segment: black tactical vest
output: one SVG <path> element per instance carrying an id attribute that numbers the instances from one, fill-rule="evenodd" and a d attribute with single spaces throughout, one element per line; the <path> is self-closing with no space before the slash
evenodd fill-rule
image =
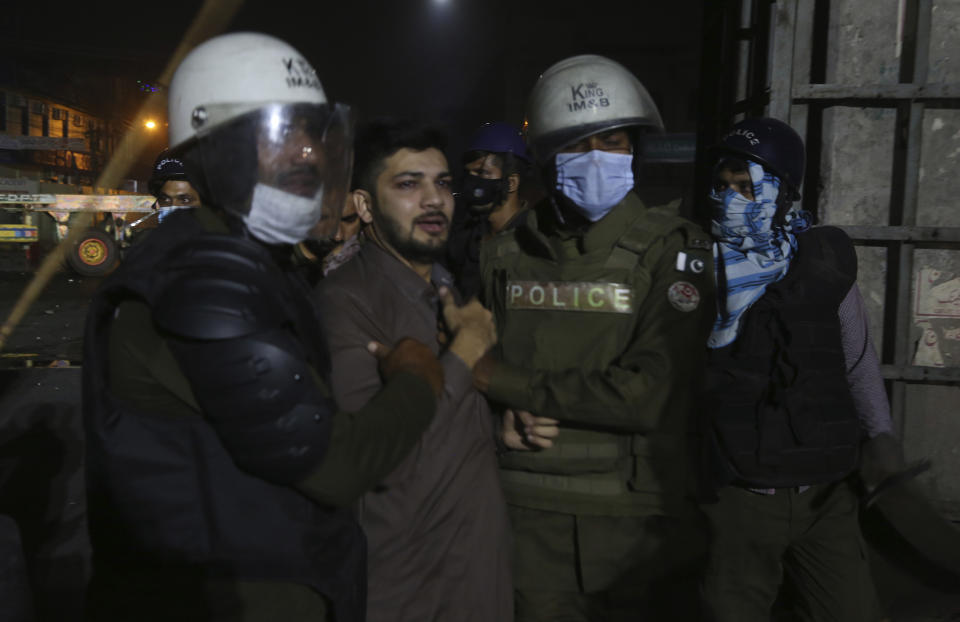
<path id="1" fill-rule="evenodd" d="M 817 227 L 797 236 L 798 250 L 784 279 L 770 286 L 742 317 L 739 335 L 732 344 L 709 352 L 705 421 L 707 446 L 705 466 L 707 480 L 713 488 L 731 483 L 753 487 L 787 487 L 836 481 L 851 472 L 857 463 L 860 427 L 846 378 L 846 366 L 842 348 L 838 308 L 856 279 L 856 256 L 852 244 L 841 230 L 831 227 Z"/>
<path id="2" fill-rule="evenodd" d="M 362 621 L 365 614 L 365 541 L 360 528 L 348 513 L 319 506 L 293 489 L 274 485 L 240 471 L 203 417 L 164 417 L 143 413 L 117 402 L 108 390 L 106 357 L 110 319 L 121 301 L 136 297 L 151 305 L 164 290 L 163 263 L 176 254 L 176 247 L 206 233 L 190 213 L 172 216 L 137 248 L 103 285 L 91 304 L 86 327 L 83 404 L 87 441 L 87 465 L 90 531 L 94 552 L 94 590 L 109 603 L 110 593 L 127 585 L 154 584 L 150 598 L 160 602 L 193 599 L 203 607 L 207 580 L 296 583 L 312 587 L 332 602 L 337 620 Z M 304 309 L 287 310 L 294 326 L 310 315 Z M 142 619 L 162 618 L 162 612 L 144 610 Z M 193 619 L 207 619 L 200 610 Z"/>

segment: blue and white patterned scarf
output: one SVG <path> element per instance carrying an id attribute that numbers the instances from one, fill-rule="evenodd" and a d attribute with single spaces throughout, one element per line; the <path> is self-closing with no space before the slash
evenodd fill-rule
<path id="1" fill-rule="evenodd" d="M 795 235 L 809 227 L 809 215 L 795 206 L 786 214 L 784 226 L 773 226 L 773 219 L 777 209 L 780 181 L 777 177 L 764 171 L 760 164 L 748 162 L 754 197 L 753 202 L 729 187 L 721 194 L 712 192 L 710 197 L 717 210 L 710 227 L 716 240 L 713 249 L 718 286 L 718 315 L 708 342 L 709 348 L 722 348 L 736 340 L 740 326 L 740 319 L 753 303 L 763 295 L 767 286 L 780 280 L 787 272 L 797 245 Z"/>

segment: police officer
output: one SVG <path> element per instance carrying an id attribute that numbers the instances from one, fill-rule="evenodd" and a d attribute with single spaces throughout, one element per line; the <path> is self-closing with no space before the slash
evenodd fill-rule
<path id="1" fill-rule="evenodd" d="M 84 388 L 90 528 L 94 552 L 94 572 L 87 609 L 91 620 L 364 620 L 364 537 L 354 519 L 342 509 L 398 465 L 431 420 L 443 372 L 425 345 L 400 341 L 389 355 L 380 352 L 385 386 L 357 416 L 335 412 L 325 380 L 329 363 L 315 312 L 291 262 L 292 246 L 311 235 L 330 240 L 338 223 L 349 171 L 351 128 L 348 109 L 328 100 L 310 63 L 286 43 L 262 34 L 238 33 L 213 38 L 193 50 L 177 69 L 170 87 L 170 156 L 180 158 L 204 203 L 201 208 L 175 211 L 102 286 L 90 308 L 85 339 Z"/>
<path id="2" fill-rule="evenodd" d="M 810 228 L 809 217 L 796 206 L 804 170 L 804 145 L 796 131 L 776 119 L 748 119 L 735 125 L 717 147 L 712 199 L 719 312 L 710 336 L 705 423 L 707 483 L 714 502 L 704 506 L 713 534 L 704 591 L 716 621 L 768 621 L 781 584 L 788 577 L 796 586 L 797 602 L 793 608 L 805 620 L 876 620 L 879 616 L 858 522 L 858 502 L 853 475 L 858 463 L 858 447 L 863 439 L 875 439 L 872 448 L 893 444 L 888 404 L 861 297 L 856 284 L 857 258 L 851 241 L 840 229 L 824 226 Z"/>
<path id="3" fill-rule="evenodd" d="M 512 451 L 503 456 L 501 476 L 515 533 L 515 591 L 518 620 L 577 620 L 696 619 L 696 577 L 685 572 L 702 555 L 704 538 L 692 493 L 692 405 L 713 309 L 710 247 L 706 234 L 669 208 L 646 205 L 634 184 L 641 161 L 636 155 L 639 134 L 663 129 L 659 113 L 644 87 L 627 69 L 608 58 L 587 55 L 568 58 L 547 69 L 535 85 L 528 104 L 530 146 L 551 195 L 535 207 L 520 226 L 488 242 L 480 251 L 484 293 L 495 314 L 500 338 L 494 357 L 482 360 L 475 370 L 475 382 L 495 401 L 519 414 L 520 434 L 532 442 L 539 426 L 527 424 L 530 414 L 559 421 L 560 430 L 551 447 L 538 451 Z"/>
<path id="4" fill-rule="evenodd" d="M 149 191 L 157 200 L 157 209 L 158 219 L 161 223 L 167 216 L 175 210 L 196 207 L 200 206 L 200 198 L 195 188 L 191 185 L 182 161 L 178 158 L 173 156 L 165 149 L 158 156 L 155 161 L 152 174 L 148 184 Z"/>
<path id="5" fill-rule="evenodd" d="M 462 202 L 454 217 L 448 250 L 448 262 L 460 292 L 467 300 L 480 292 L 479 260 L 480 246 L 486 239 L 518 224 L 522 213 L 528 206 L 521 198 L 521 185 L 529 166 L 527 148 L 519 128 L 504 122 L 484 123 L 473 135 L 463 157 L 464 171 L 461 196 Z"/>

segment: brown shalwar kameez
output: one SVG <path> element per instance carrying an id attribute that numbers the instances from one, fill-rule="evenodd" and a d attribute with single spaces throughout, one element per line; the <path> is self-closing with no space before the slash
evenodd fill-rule
<path id="1" fill-rule="evenodd" d="M 442 348 L 438 341 L 438 323 L 442 311 L 436 288 L 443 286 L 453 289 L 452 276 L 440 266 L 434 266 L 431 285 L 390 254 L 368 241 L 356 257 L 321 282 L 316 298 L 324 321 L 332 362 L 331 382 L 337 404 L 349 412 L 367 402 L 381 386 L 376 360 L 365 348 L 371 339 L 390 346 L 404 337 L 412 337 L 430 346 L 438 355 L 445 373 L 445 387 L 435 418 L 414 449 L 380 485 L 363 497 L 357 513 L 368 539 L 368 622 L 458 621 L 499 622 L 513 620 L 509 526 L 498 476 L 492 417 L 484 397 L 472 388 L 471 372 L 460 358 Z"/>

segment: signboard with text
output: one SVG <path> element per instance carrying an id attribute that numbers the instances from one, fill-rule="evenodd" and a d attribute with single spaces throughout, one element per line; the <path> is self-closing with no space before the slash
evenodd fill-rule
<path id="1" fill-rule="evenodd" d="M 64 150 L 84 152 L 88 151 L 85 139 L 78 137 L 57 137 L 35 136 L 17 136 L 0 134 L 0 149 L 15 150 Z"/>
<path id="2" fill-rule="evenodd" d="M 0 193 L 37 193 L 38 183 L 36 180 L 24 178 L 14 178 L 0 177 Z"/>
<path id="3" fill-rule="evenodd" d="M 662 163 L 693 163 L 696 158 L 696 135 L 692 133 L 678 133 L 674 134 L 652 134 L 641 136 L 641 151 L 644 161 Z"/>
<path id="4" fill-rule="evenodd" d="M 54 194 L 0 193 L 0 205 L 13 205 L 44 206 L 41 211 L 78 212 L 86 210 L 101 212 L 139 212 L 143 213 L 152 212 L 156 201 L 155 197 L 147 195 L 78 195 Z M 35 212 L 38 208 L 32 208 Z"/>

